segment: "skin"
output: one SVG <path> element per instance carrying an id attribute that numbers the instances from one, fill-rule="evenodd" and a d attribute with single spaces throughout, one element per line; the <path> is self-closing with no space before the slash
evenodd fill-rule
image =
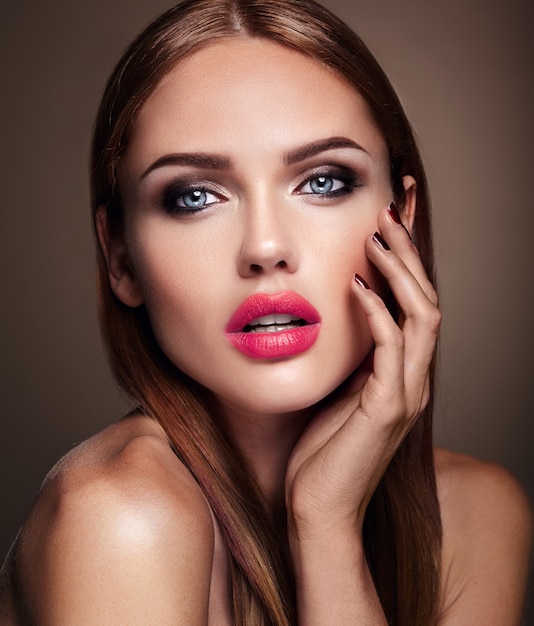
<path id="1" fill-rule="evenodd" d="M 207 47 L 168 73 L 141 111 L 119 177 L 126 213 L 124 240 L 110 242 L 102 208 L 96 221 L 114 292 L 128 306 L 146 305 L 160 346 L 177 366 L 211 390 L 229 437 L 252 464 L 273 515 L 287 527 L 287 549 L 296 576 L 299 624 L 386 624 L 363 554 L 361 527 L 366 506 L 392 455 L 428 400 L 428 370 L 440 324 L 437 298 L 406 231 L 386 208 L 392 199 L 385 145 L 360 96 L 328 69 L 300 54 L 263 40 L 235 39 Z M 74 450 L 51 473 L 19 539 L 20 604 L 37 624 L 229 624 L 228 566 L 218 528 L 196 483 L 174 455 L 160 426 L 144 417 L 127 417 Z M 503 469 L 444 451 L 435 452 L 444 530 L 442 595 L 439 624 L 519 624 L 530 545 L 530 510 L 520 487 Z M 302 295 L 321 313 L 320 337 L 310 350 L 287 359 L 253 360 L 238 352 L 225 337 L 224 328 L 238 305 L 252 293 L 275 293 L 289 289 Z M 209 192 L 209 206 L 193 214 L 170 214 L 161 201 L 169 187 L 184 179 Z M 311 180 L 323 175 L 340 189 L 339 166 L 353 173 L 358 183 L 348 194 L 325 197 L 311 191 Z M 13 579 L 8 558 L 0 586 L 4 609 L 0 624 L 23 623 L 13 604 Z M 161 165 L 161 157 L 179 153 L 219 155 L 226 161 L 224 169 L 179 163 Z M 288 165 L 287 154 L 334 137 L 349 139 L 360 147 L 329 147 Z M 380 298 L 387 282 L 403 312 L 402 327 L 396 325 Z M 406 176 L 407 201 L 401 217 L 409 230 L 415 210 L 415 181 Z M 319 410 L 315 405 L 349 377 L 346 386 Z M 378 230 L 392 249 L 384 249 L 372 234 Z M 353 280 L 355 271 L 366 279 L 371 290 Z"/>

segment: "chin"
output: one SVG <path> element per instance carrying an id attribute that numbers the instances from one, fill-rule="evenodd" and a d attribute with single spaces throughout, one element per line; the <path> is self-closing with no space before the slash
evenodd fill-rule
<path id="1" fill-rule="evenodd" d="M 329 380 L 320 375 L 315 377 L 302 375 L 298 377 L 289 376 L 279 377 L 275 380 L 265 380 L 260 384 L 249 380 L 232 393 L 228 393 L 228 388 L 222 394 L 213 388 L 212 392 L 218 403 L 230 413 L 245 413 L 249 415 L 255 415 L 272 416 L 298 413 L 309 409 L 326 398 L 342 384 L 352 372 L 352 368 Z"/>

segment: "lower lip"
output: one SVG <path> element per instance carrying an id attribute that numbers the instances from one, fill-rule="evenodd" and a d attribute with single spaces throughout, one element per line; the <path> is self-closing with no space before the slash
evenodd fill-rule
<path id="1" fill-rule="evenodd" d="M 238 350 L 249 357 L 260 359 L 271 359 L 289 357 L 305 351 L 312 347 L 318 337 L 320 326 L 319 322 L 299 327 L 274 333 L 244 332 L 233 332 L 227 333 L 227 337 Z"/>

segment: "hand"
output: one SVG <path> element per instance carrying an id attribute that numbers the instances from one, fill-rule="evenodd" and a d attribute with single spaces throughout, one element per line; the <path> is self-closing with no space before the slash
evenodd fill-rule
<path id="1" fill-rule="evenodd" d="M 286 479 L 286 498 L 289 528 L 295 530 L 299 537 L 312 537 L 316 534 L 335 533 L 361 529 L 367 506 L 394 453 L 429 400 L 429 370 L 438 334 L 441 318 L 437 305 L 437 295 L 425 272 L 419 256 L 407 232 L 399 222 L 395 207 L 389 207 L 379 213 L 378 224 L 381 233 L 369 238 L 366 244 L 366 254 L 386 279 L 401 311 L 400 324 L 395 322 L 381 298 L 356 277 L 354 285 L 354 294 L 366 316 L 375 345 L 374 351 L 343 387 L 335 399 L 315 415 L 298 442 L 289 461 Z"/>

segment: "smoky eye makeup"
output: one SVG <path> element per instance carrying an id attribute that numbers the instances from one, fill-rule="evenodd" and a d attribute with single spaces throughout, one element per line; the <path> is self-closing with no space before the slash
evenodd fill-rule
<path id="1" fill-rule="evenodd" d="M 322 200 L 340 198 L 351 194 L 364 184 L 363 176 L 352 169 L 345 166 L 331 164 L 316 167 L 305 172 L 301 177 L 295 188 L 296 195 L 306 196 L 315 200 Z"/>
<path id="2" fill-rule="evenodd" d="M 223 202 L 225 198 L 223 194 L 211 184 L 205 181 L 188 181 L 181 180 L 173 182 L 165 187 L 161 193 L 159 203 L 162 209 L 170 215 L 177 216 L 185 216 L 197 213 L 219 203 Z"/>
<path id="3" fill-rule="evenodd" d="M 228 200 L 228 191 L 212 180 L 187 174 L 167 178 L 158 184 L 155 197 L 156 206 L 167 215 L 186 218 L 210 209 Z M 366 185 L 367 177 L 366 172 L 346 164 L 329 162 L 307 168 L 299 173 L 290 186 L 291 193 L 307 201 L 318 203 L 339 200 L 352 194 L 358 189 Z"/>

